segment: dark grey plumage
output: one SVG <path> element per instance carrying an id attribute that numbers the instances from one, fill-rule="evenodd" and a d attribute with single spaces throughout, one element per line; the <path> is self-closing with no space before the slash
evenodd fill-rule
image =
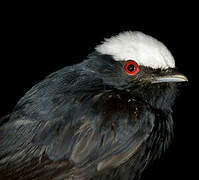
<path id="1" fill-rule="evenodd" d="M 160 68 L 153 68 L 141 65 L 139 66 L 139 70 L 134 76 L 130 76 L 124 72 L 124 68 L 125 61 L 115 61 L 113 56 L 96 52 L 88 56 L 88 59 L 78 64 L 64 68 L 48 76 L 42 81 L 31 88 L 19 101 L 9 117 L 2 119 L 0 129 L 0 178 L 7 179 L 95 179 L 99 180 L 110 179 L 122 180 L 139 178 L 142 172 L 151 160 L 158 158 L 167 148 L 172 137 L 173 131 L 172 108 L 176 94 L 176 83 L 164 82 L 166 83 L 152 83 L 156 78 L 176 74 L 175 68 L 168 68 L 164 70 Z"/>

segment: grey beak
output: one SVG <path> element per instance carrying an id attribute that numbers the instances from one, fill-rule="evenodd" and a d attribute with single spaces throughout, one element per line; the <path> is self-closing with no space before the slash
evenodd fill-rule
<path id="1" fill-rule="evenodd" d="M 157 77 L 155 78 L 152 83 L 161 83 L 168 82 L 166 83 L 171 82 L 183 82 L 188 81 L 188 78 L 182 74 L 170 74 L 172 75 L 168 75 Z"/>

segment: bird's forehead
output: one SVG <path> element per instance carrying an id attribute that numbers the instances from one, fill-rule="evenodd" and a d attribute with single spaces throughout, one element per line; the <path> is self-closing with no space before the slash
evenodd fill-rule
<path id="1" fill-rule="evenodd" d="M 96 51 L 102 54 L 107 54 L 113 56 L 114 59 L 118 61 L 125 60 L 133 60 L 137 62 L 139 66 L 140 65 L 146 66 L 154 68 L 160 68 L 164 69 L 169 68 L 173 68 L 175 67 L 175 63 L 174 59 L 172 55 L 165 45 L 156 39 L 141 32 L 131 32 L 127 31 L 129 32 L 123 32 L 118 35 L 105 40 L 102 44 L 96 47 Z"/>

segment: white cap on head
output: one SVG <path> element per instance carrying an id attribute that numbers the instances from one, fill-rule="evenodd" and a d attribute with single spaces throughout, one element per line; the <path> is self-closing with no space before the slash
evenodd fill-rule
<path id="1" fill-rule="evenodd" d="M 175 63 L 174 59 L 172 55 L 165 45 L 156 39 L 152 37 L 141 32 L 134 31 L 136 32 L 126 31 L 128 32 L 123 32 L 117 35 L 105 40 L 102 44 L 96 47 L 96 51 L 102 54 L 105 54 L 113 56 L 113 57 L 116 61 L 133 60 L 139 65 L 150 67 L 155 69 L 158 68 L 166 69 L 167 68 L 173 68 L 175 67 Z"/>

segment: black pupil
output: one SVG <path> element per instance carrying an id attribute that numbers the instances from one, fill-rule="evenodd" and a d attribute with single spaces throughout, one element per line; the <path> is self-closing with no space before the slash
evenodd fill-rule
<path id="1" fill-rule="evenodd" d="M 131 65 L 128 65 L 127 69 L 129 69 L 127 70 L 131 72 L 134 71 L 135 68 L 133 64 L 129 64 Z"/>

